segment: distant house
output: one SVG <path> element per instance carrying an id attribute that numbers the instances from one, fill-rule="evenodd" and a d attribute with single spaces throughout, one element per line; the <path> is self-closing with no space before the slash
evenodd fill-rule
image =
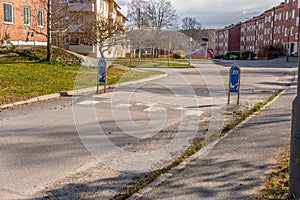
<path id="1" fill-rule="evenodd" d="M 93 0 L 95 1 L 87 0 L 56 0 L 53 6 L 57 12 L 54 15 L 55 21 L 53 25 L 53 44 L 64 48 L 74 52 L 93 57 L 101 57 L 99 46 L 95 41 L 93 30 L 97 25 L 98 18 L 107 19 L 108 22 L 117 22 L 125 27 L 126 17 L 119 11 L 120 7 L 114 0 Z M 129 52 L 128 48 L 125 44 L 120 44 L 116 42 L 116 37 L 112 37 L 110 41 L 106 41 L 111 44 L 104 53 L 104 57 L 116 57 L 125 56 Z"/>
<path id="2" fill-rule="evenodd" d="M 20 1 L 18 0 L 0 0 L 1 7 L 0 22 L 0 39 L 3 44 L 9 42 L 4 40 L 9 38 L 10 42 L 15 45 L 46 45 L 47 41 L 47 36 L 46 38 L 47 30 L 46 10 L 44 6 L 48 3 L 44 3 L 40 0 Z"/>

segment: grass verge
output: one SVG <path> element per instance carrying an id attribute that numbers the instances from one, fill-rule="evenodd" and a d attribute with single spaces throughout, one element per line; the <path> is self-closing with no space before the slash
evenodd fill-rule
<path id="1" fill-rule="evenodd" d="M 262 108 L 268 103 L 271 101 L 283 91 L 284 90 L 279 90 L 275 92 L 274 92 L 272 96 L 271 96 L 266 100 L 262 102 L 256 104 L 248 111 L 244 113 L 239 113 L 239 117 L 234 121 L 224 126 L 221 132 L 221 135 L 224 134 L 230 130 L 234 128 L 243 121 L 247 119 L 250 116 Z"/>
<path id="2" fill-rule="evenodd" d="M 120 65 L 133 68 L 138 67 L 142 67 L 161 68 L 194 68 L 194 66 L 178 62 L 172 62 L 168 63 L 168 61 L 148 60 L 136 60 L 138 59 L 132 60 L 124 60 L 121 59 L 114 61 L 114 64 Z"/>
<path id="3" fill-rule="evenodd" d="M 0 105 L 6 104 L 19 101 L 26 100 L 33 97 L 54 93 L 71 90 L 74 88 L 74 84 L 80 88 L 87 87 L 96 86 L 97 82 L 97 68 L 83 68 L 76 65 L 72 65 L 62 62 L 57 62 L 55 61 L 50 63 L 41 61 L 30 61 L 22 59 L 4 59 L 0 58 Z M 107 71 L 107 84 L 114 84 L 122 80 L 122 82 L 141 79 L 163 73 L 158 71 L 145 71 L 127 70 L 110 67 Z"/>
<path id="4" fill-rule="evenodd" d="M 128 198 L 152 182 L 160 176 L 165 173 L 166 173 L 181 163 L 186 159 L 192 156 L 204 146 L 210 142 L 199 139 L 194 139 L 192 144 L 182 155 L 170 164 L 165 167 L 155 171 L 150 172 L 140 177 L 134 178 L 131 183 L 120 191 L 113 199 L 116 200 L 123 200 Z M 269 102 L 273 100 L 276 96 L 280 94 L 283 90 L 277 91 L 270 97 L 266 100 L 260 103 L 255 104 L 251 109 L 244 112 L 239 113 L 239 116 L 232 122 L 224 126 L 220 132 L 213 132 L 214 137 L 211 137 L 211 140 L 224 136 L 227 132 L 234 128 L 243 121 L 256 112 L 262 108 Z"/>
<path id="5" fill-rule="evenodd" d="M 281 156 L 280 156 L 278 164 L 270 176 L 270 178 L 267 183 L 265 187 L 261 190 L 261 195 L 257 198 L 264 200 L 276 200 L 274 199 L 281 200 L 288 199 L 288 194 L 289 174 L 289 151 L 287 148 Z"/>
<path id="6" fill-rule="evenodd" d="M 163 61 L 168 62 L 169 59 L 167 58 L 130 58 L 126 57 L 122 58 L 121 57 L 117 59 L 117 60 L 138 61 L 149 61 L 147 62 L 152 61 L 152 62 L 159 61 Z M 170 60 L 172 62 L 176 62 L 176 63 L 180 62 L 184 62 L 185 63 L 189 61 L 189 59 L 187 58 L 175 58 L 171 57 Z M 191 61 L 204 62 L 210 63 L 214 62 L 218 62 L 218 60 L 210 59 L 191 59 Z"/>

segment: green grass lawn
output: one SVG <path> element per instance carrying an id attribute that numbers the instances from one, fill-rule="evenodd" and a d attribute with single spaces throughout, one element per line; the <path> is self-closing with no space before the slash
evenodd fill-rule
<path id="1" fill-rule="evenodd" d="M 76 77 L 79 67 L 61 64 L 55 64 L 55 65 L 46 63 L 30 62 L 24 62 L 4 63 L 0 62 L 0 104 L 4 104 L 26 99 L 40 95 L 48 94 L 66 90 L 72 89 L 74 84 L 74 78 Z"/>
<path id="2" fill-rule="evenodd" d="M 74 88 L 74 84 L 82 88 L 85 87 L 96 86 L 97 82 L 97 68 L 83 68 L 76 65 L 71 65 L 59 62 L 54 62 L 50 64 L 45 62 L 29 61 L 20 59 L 18 60 L 9 60 L 0 58 L 0 105 L 28 99 L 36 96 L 54 93 L 71 90 Z M 135 80 L 151 76 L 162 73 L 157 71 L 151 71 L 147 72 L 121 69 L 110 67 L 107 71 L 107 83 L 112 84 L 116 83 L 120 80 L 125 81 Z"/>

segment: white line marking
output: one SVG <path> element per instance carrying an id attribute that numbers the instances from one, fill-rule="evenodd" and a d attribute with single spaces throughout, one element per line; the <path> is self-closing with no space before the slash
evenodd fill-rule
<path id="1" fill-rule="evenodd" d="M 80 102 L 77 104 L 84 105 L 91 105 L 99 103 L 99 101 L 87 100 Z"/>

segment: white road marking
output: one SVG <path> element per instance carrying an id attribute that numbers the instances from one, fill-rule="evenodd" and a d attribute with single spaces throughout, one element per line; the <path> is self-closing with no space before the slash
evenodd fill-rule
<path id="1" fill-rule="evenodd" d="M 133 106 L 130 104 L 121 104 L 123 103 L 114 105 L 114 107 L 121 108 L 127 108 Z"/>
<path id="2" fill-rule="evenodd" d="M 84 105 L 91 105 L 99 103 L 99 101 L 87 100 L 80 102 L 77 104 Z"/>
<path id="3" fill-rule="evenodd" d="M 184 113 L 184 115 L 192 115 L 201 116 L 203 113 L 203 111 L 193 110 L 185 110 Z"/>
<path id="4" fill-rule="evenodd" d="M 144 109 L 144 111 L 149 112 L 153 112 L 163 110 L 165 110 L 165 108 L 163 107 L 149 106 L 151 107 Z"/>

